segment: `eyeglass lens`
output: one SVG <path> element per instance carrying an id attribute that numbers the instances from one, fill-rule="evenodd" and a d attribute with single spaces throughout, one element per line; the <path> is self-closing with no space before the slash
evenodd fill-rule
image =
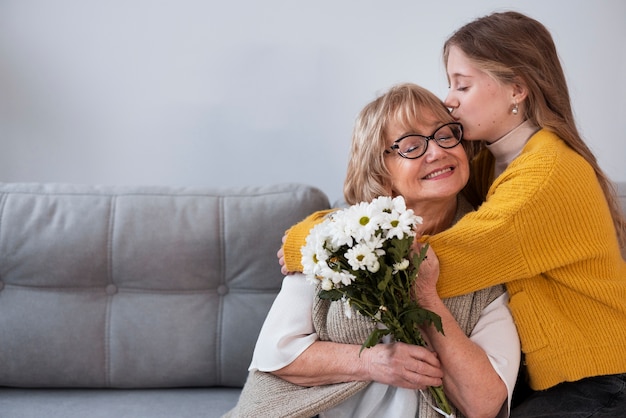
<path id="1" fill-rule="evenodd" d="M 407 158 L 417 158 L 424 154 L 428 146 L 428 140 L 433 140 L 442 148 L 447 149 L 455 147 L 459 143 L 462 136 L 460 124 L 448 124 L 437 129 L 431 136 L 427 137 L 418 134 L 406 136 L 396 143 L 398 146 L 398 150 L 401 155 Z"/>

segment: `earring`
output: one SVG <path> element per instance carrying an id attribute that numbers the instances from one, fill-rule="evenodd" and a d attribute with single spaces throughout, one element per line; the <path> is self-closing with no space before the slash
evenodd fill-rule
<path id="1" fill-rule="evenodd" d="M 517 115 L 519 111 L 518 105 L 519 104 L 515 103 L 513 108 L 512 108 L 511 112 L 513 115 Z"/>

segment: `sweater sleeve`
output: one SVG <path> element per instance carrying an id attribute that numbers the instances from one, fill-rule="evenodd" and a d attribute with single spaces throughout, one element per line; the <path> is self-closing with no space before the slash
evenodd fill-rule
<path id="1" fill-rule="evenodd" d="M 440 261 L 439 295 L 443 298 L 460 295 L 498 284 L 505 283 L 538 275 L 598 254 L 606 245 L 607 237 L 615 234 L 604 196 L 591 167 L 578 155 L 552 134 L 544 131 L 531 139 L 520 156 L 493 183 L 485 201 L 477 211 L 468 214 L 450 229 L 426 239 L 432 246 Z"/>
<path id="2" fill-rule="evenodd" d="M 306 244 L 306 238 L 309 234 L 310 230 L 317 224 L 323 221 L 324 217 L 329 213 L 335 210 L 333 209 L 315 212 L 304 219 L 287 230 L 285 234 L 286 236 L 283 246 L 284 257 L 285 261 L 285 267 L 291 272 L 302 272 L 303 269 L 301 261 L 301 248 Z"/>

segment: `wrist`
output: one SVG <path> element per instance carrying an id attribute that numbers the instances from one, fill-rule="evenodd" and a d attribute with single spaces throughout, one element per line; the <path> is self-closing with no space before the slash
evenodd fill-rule
<path id="1" fill-rule="evenodd" d="M 433 307 L 439 306 L 442 302 L 436 290 L 437 289 L 426 289 L 417 287 L 414 292 L 415 299 L 420 306 L 424 308 L 430 309 Z"/>
<path id="2" fill-rule="evenodd" d="M 357 355 L 359 356 L 357 374 L 355 377 L 355 380 L 364 381 L 373 381 L 372 366 L 372 350 L 376 347 L 365 348 Z M 360 346 L 358 350 L 361 350 Z"/>

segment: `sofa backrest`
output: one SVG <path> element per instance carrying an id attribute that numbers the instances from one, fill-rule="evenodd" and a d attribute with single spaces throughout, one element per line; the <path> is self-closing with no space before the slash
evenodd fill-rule
<path id="1" fill-rule="evenodd" d="M 149 187 L 107 187 L 49 184 L 0 184 L 0 385 L 22 387 L 105 387 L 128 388 L 216 386 L 243 386 L 257 334 L 283 280 L 276 257 L 284 230 L 314 211 L 329 208 L 327 196 L 316 188 L 292 184 L 236 189 Z"/>

